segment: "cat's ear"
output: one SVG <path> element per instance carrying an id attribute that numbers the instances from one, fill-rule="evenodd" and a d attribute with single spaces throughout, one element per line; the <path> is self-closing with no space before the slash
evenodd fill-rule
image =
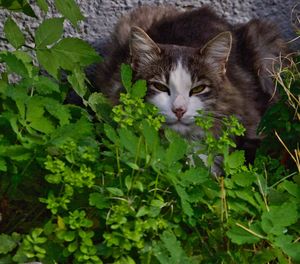
<path id="1" fill-rule="evenodd" d="M 226 64 L 228 60 L 230 53 L 232 45 L 232 34 L 228 31 L 219 34 L 215 37 L 206 43 L 206 45 L 200 50 L 201 56 L 205 56 L 205 60 L 213 67 L 214 67 L 216 71 L 220 72 L 221 74 L 225 74 L 226 72 Z"/>
<path id="2" fill-rule="evenodd" d="M 133 70 L 141 66 L 145 66 L 152 62 L 158 58 L 161 51 L 157 44 L 140 28 L 135 26 L 131 28 L 131 36 L 129 42 L 130 52 L 132 63 Z"/>

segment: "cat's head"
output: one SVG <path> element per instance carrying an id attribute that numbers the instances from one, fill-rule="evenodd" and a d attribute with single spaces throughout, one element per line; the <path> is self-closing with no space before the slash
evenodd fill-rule
<path id="1" fill-rule="evenodd" d="M 130 47 L 132 66 L 136 74 L 137 78 L 145 79 L 148 83 L 147 101 L 157 106 L 162 114 L 166 117 L 166 122 L 169 127 L 183 134 L 190 134 L 194 128 L 194 117 L 197 116 L 197 111 L 202 110 L 205 112 L 214 111 L 214 107 L 218 102 L 219 91 L 226 85 L 226 64 L 230 53 L 232 42 L 232 37 L 230 32 L 225 32 L 221 33 L 206 43 L 203 47 L 195 48 L 171 45 L 164 45 L 156 43 L 141 29 L 137 27 L 133 27 L 131 32 Z"/>

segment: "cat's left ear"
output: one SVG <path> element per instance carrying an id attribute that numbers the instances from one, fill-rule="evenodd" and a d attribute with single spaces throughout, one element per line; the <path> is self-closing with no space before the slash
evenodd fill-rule
<path id="1" fill-rule="evenodd" d="M 134 26 L 131 30 L 131 34 L 129 42 L 130 53 L 132 61 L 132 65 L 133 69 L 136 69 L 140 67 L 146 66 L 150 64 L 159 57 L 161 51 L 157 44 L 147 35 L 147 33 L 140 28 L 136 26 Z"/>
<path id="2" fill-rule="evenodd" d="M 232 45 L 232 36 L 231 32 L 227 31 L 219 34 L 215 37 L 206 43 L 206 44 L 200 51 L 201 55 L 204 56 L 206 61 L 219 72 L 222 74 L 226 74 L 226 64 L 228 60 L 230 53 Z"/>

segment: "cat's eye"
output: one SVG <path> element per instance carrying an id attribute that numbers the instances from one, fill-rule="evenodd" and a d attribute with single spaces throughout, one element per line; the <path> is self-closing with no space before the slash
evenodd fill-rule
<path id="1" fill-rule="evenodd" d="M 207 85 L 199 85 L 197 86 L 192 89 L 191 88 L 190 95 L 190 96 L 202 93 L 206 90 L 207 87 L 208 89 Z"/>
<path id="2" fill-rule="evenodd" d="M 151 85 L 156 89 L 162 92 L 168 92 L 166 93 L 170 94 L 170 92 L 169 88 L 165 85 L 161 83 L 156 82 L 152 82 Z"/>

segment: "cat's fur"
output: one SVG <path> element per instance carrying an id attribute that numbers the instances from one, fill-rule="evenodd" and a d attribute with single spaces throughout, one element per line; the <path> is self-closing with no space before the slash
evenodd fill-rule
<path id="1" fill-rule="evenodd" d="M 284 43 L 273 24 L 255 19 L 245 24 L 232 25 L 215 14 L 209 7 L 183 12 L 171 7 L 159 7 L 145 6 L 136 9 L 129 14 L 121 18 L 115 29 L 110 48 L 111 52 L 97 72 L 98 87 L 116 103 L 121 89 L 119 70 L 121 62 L 131 63 L 136 79 L 144 79 L 148 81 L 148 91 L 146 99 L 158 107 L 166 117 L 167 125 L 190 138 L 196 138 L 201 137 L 201 129 L 194 124 L 194 117 L 199 109 L 213 113 L 216 120 L 214 130 L 217 134 L 221 124 L 220 119 L 225 116 L 236 115 L 246 128 L 245 136 L 238 143 L 242 148 L 249 149 L 254 148 L 252 143 L 258 140 L 256 130 L 262 115 L 266 109 L 274 92 L 274 87 L 270 74 L 275 60 L 285 49 Z M 205 87 L 202 92 L 192 95 L 191 89 L 200 85 Z M 163 92 L 157 89 L 157 83 L 163 84 L 170 89 Z"/>

